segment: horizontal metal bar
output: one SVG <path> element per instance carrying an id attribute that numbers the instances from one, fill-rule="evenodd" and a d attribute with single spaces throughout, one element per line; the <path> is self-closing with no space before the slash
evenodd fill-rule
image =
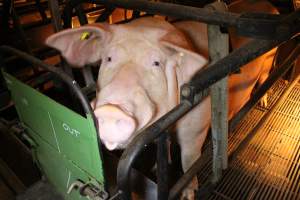
<path id="1" fill-rule="evenodd" d="M 234 26 L 240 14 L 221 12 L 188 6 L 179 5 L 170 3 L 160 2 L 154 2 L 143 0 L 70 0 L 67 5 L 73 8 L 77 5 L 85 2 L 97 4 L 112 5 L 117 7 L 121 7 L 126 9 L 130 9 L 147 12 L 151 14 L 159 14 L 168 16 L 173 17 L 177 17 L 183 19 L 190 19 L 197 20 L 213 24 L 225 26 Z"/>
<path id="2" fill-rule="evenodd" d="M 223 59 L 215 63 L 210 65 L 196 74 L 188 84 L 183 85 L 183 88 L 189 88 L 194 91 L 190 93 L 195 94 L 201 91 L 225 77 L 238 70 L 244 65 L 263 54 L 277 46 L 285 40 L 268 41 L 270 40 L 253 40 L 242 47 L 238 49 L 233 51 L 233 52 Z"/>
<path id="3" fill-rule="evenodd" d="M 294 20 L 292 24 L 285 24 L 285 16 L 282 15 L 261 13 L 243 13 L 239 14 L 235 13 L 212 10 L 208 10 L 203 8 L 198 8 L 194 7 L 162 2 L 154 2 L 143 0 L 69 0 L 64 9 L 65 27 L 70 27 L 72 11 L 76 6 L 82 3 L 89 3 L 100 4 L 108 6 L 119 7 L 127 9 L 132 9 L 136 11 L 143 11 L 149 14 L 157 14 L 188 20 L 195 20 L 225 27 L 231 26 L 236 28 L 238 34 L 255 38 L 272 40 L 278 37 L 284 37 L 285 35 L 294 31 L 300 27 L 298 18 L 300 17 L 300 11 L 295 11 L 293 16 Z"/>

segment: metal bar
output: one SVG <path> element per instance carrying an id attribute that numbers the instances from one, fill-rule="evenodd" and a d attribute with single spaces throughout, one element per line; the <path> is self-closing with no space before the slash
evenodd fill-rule
<path id="1" fill-rule="evenodd" d="M 227 168 L 228 162 L 227 150 L 228 142 L 228 81 L 228 77 L 225 77 L 214 84 L 210 87 L 211 101 L 211 127 L 213 150 L 213 170 L 212 182 L 215 183 L 221 178 L 222 174 L 222 170 Z M 212 64 L 229 54 L 229 39 L 228 34 L 220 32 L 220 26 L 214 25 L 207 25 L 208 37 L 208 44 L 209 54 Z M 207 6 L 208 9 L 223 11 L 227 11 L 227 7 L 225 3 L 218 1 Z"/>
<path id="2" fill-rule="evenodd" d="M 23 41 L 25 49 L 29 54 L 34 55 L 33 52 L 33 51 L 27 39 L 26 35 L 22 26 L 20 20 L 19 16 L 17 14 L 13 4 L 12 5 L 11 9 L 11 13 L 13 20 L 14 26 L 17 30 L 22 41 Z M 38 73 L 38 68 L 34 67 L 33 66 L 33 71 L 34 73 Z"/>
<path id="3" fill-rule="evenodd" d="M 113 6 L 106 6 L 106 7 L 104 11 L 96 20 L 96 22 L 103 22 L 107 21 L 107 20 L 111 14 L 112 14 L 115 9 L 115 7 Z"/>
<path id="4" fill-rule="evenodd" d="M 58 0 L 49 0 L 48 3 L 49 8 L 51 15 L 52 23 L 54 27 L 54 31 L 57 32 L 63 29 L 62 24 L 61 16 L 60 13 Z"/>
<path id="5" fill-rule="evenodd" d="M 13 1 L 11 0 L 4 0 L 3 2 L 3 6 L 2 10 L 3 8 L 2 20 L 2 24 L 3 30 L 8 31 L 9 27 L 9 20 L 10 14 L 10 10 L 12 6 Z"/>
<path id="6" fill-rule="evenodd" d="M 24 44 L 25 50 L 31 54 L 33 55 L 32 49 L 31 48 L 29 44 L 24 31 L 21 24 L 20 19 L 16 12 L 14 8 L 14 6 L 12 6 L 11 9 L 11 13 L 13 20 L 14 26 L 18 32 L 20 37 Z"/>
<path id="7" fill-rule="evenodd" d="M 242 47 L 234 51 L 225 58 L 213 64 L 211 64 L 206 68 L 197 73 L 188 84 L 187 84 L 182 87 L 188 87 L 196 93 L 208 87 L 216 82 L 221 79 L 238 70 L 242 66 L 261 55 L 272 49 L 284 41 L 275 40 L 277 41 L 256 40 L 252 40 L 252 41 L 248 43 Z"/>
<path id="8" fill-rule="evenodd" d="M 118 164 L 117 177 L 117 182 L 119 190 L 121 190 L 121 195 L 123 200 L 131 199 L 129 180 L 131 169 L 134 162 L 138 155 L 139 155 L 146 145 L 161 135 L 163 130 L 167 129 L 170 125 L 174 123 L 181 117 L 190 110 L 193 106 L 187 101 L 183 101 L 169 112 L 147 128 L 136 136 L 123 153 Z"/>
<path id="9" fill-rule="evenodd" d="M 101 4 L 139 11 L 143 11 L 149 14 L 158 14 L 177 18 L 200 21 L 211 24 L 223 26 L 232 26 L 236 28 L 238 33 L 243 35 L 261 39 L 267 39 L 272 40 L 275 38 L 279 39 L 292 32 L 299 31 L 299 21 L 297 21 L 300 15 L 300 11 L 295 11 L 293 17 L 294 19 L 292 24 L 282 24 L 282 15 L 254 13 L 239 14 L 233 13 L 208 10 L 201 8 L 197 8 L 193 7 L 161 2 L 154 2 L 142 0 L 72 0 L 67 3 L 67 7 L 73 8 L 80 3 L 87 2 L 97 4 Z M 265 31 L 260 31 L 261 29 L 265 29 Z M 67 12 L 71 12 L 70 8 Z"/>
<path id="10" fill-rule="evenodd" d="M 39 0 L 35 0 L 36 4 L 37 7 L 41 16 L 43 22 L 45 23 L 47 20 L 48 19 L 46 14 L 45 11 L 44 7 L 41 5 L 41 1 Z"/>
<path id="11" fill-rule="evenodd" d="M 161 2 L 154 2 L 143 0 L 72 0 L 68 2 L 68 5 L 74 8 L 77 5 L 81 3 L 86 2 L 97 4 L 112 5 L 117 7 L 121 7 L 127 9 L 129 9 L 146 12 L 150 14 L 159 14 L 185 19 L 191 19 L 224 26 L 231 26 L 235 25 L 239 14 L 229 13 L 214 11 L 198 8 L 193 7 Z"/>
<path id="12" fill-rule="evenodd" d="M 91 67 L 89 66 L 87 66 L 81 69 L 81 73 L 82 73 L 85 83 L 86 86 L 93 85 L 95 85 L 95 83 L 91 69 Z M 88 20 L 84 11 L 81 4 L 78 4 L 75 9 L 81 26 L 82 25 L 88 24 Z"/>
<path id="13" fill-rule="evenodd" d="M 194 162 L 194 164 L 185 172 L 171 189 L 170 191 L 169 200 L 177 199 L 180 193 L 190 182 L 192 178 L 196 176 L 197 172 L 203 167 L 202 163 L 199 161 L 204 160 L 208 160 L 208 154 L 204 154 Z M 205 196 L 206 194 L 210 192 L 213 187 L 213 184 L 210 182 L 208 182 L 204 184 L 206 186 L 201 188 L 203 189 L 205 194 L 201 194 Z M 206 198 L 202 198 L 200 199 L 204 199 Z"/>
<path id="14" fill-rule="evenodd" d="M 163 200 L 167 199 L 169 194 L 168 185 L 168 146 L 167 141 L 168 135 L 166 134 L 162 134 L 157 140 L 157 173 L 156 171 L 157 175 L 157 199 L 159 200 Z"/>
<path id="15" fill-rule="evenodd" d="M 86 66 L 81 70 L 86 86 L 93 85 L 95 85 L 95 83 L 91 68 L 90 66 Z"/>
<path id="16" fill-rule="evenodd" d="M 81 25 L 88 24 L 88 21 L 85 13 L 83 9 L 81 4 L 80 4 L 75 7 L 76 13 L 78 17 L 80 24 Z"/>
<path id="17" fill-rule="evenodd" d="M 58 32 L 62 30 L 63 29 L 61 16 L 59 6 L 58 0 L 49 0 L 48 2 L 49 8 L 51 15 L 52 23 L 54 28 L 54 32 Z M 62 62 L 61 67 L 62 65 L 62 69 L 70 76 L 73 77 L 73 74 L 71 69 L 64 60 L 65 59 L 61 58 Z"/>

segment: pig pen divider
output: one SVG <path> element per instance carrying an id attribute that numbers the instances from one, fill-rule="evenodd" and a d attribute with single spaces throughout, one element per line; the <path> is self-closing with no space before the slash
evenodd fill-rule
<path id="1" fill-rule="evenodd" d="M 181 93 L 181 100 L 180 104 L 138 135 L 124 152 L 119 162 L 117 175 L 119 192 L 123 199 L 131 199 L 129 179 L 131 168 L 137 157 L 143 148 L 149 143 L 167 134 L 163 131 L 176 122 L 181 117 L 198 104 L 208 93 L 207 88 L 229 74 L 235 71 L 248 62 L 257 57 L 290 38 L 299 31 L 299 20 L 295 21 L 299 18 L 299 10 L 286 17 L 284 16 L 265 15 L 263 20 L 256 15 L 248 15 L 228 13 L 167 3 L 162 3 L 138 0 L 125 1 L 119 0 L 71 0 L 66 4 L 75 7 L 81 3 L 87 2 L 143 11 L 155 14 L 159 14 L 187 19 L 202 21 L 206 23 L 229 27 L 237 27 L 238 33 L 250 36 L 256 38 L 262 38 L 267 40 L 254 40 L 243 47 L 235 51 L 223 59 L 215 63 L 210 65 L 205 69 L 195 75 L 191 82 L 182 87 L 180 91 L 188 91 L 185 94 Z M 84 108 L 85 112 L 90 114 L 93 118 L 97 132 L 98 134 L 98 129 L 95 117 L 85 95 L 81 93 L 79 86 L 59 70 L 50 68 L 39 60 L 10 47 L 2 46 L 1 51 L 8 52 L 21 57 L 35 64 L 52 71 L 70 86 L 78 97 Z M 161 189 L 165 194 L 160 197 L 162 200 L 166 195 L 170 199 L 174 199 L 184 187 L 198 171 L 197 165 L 199 165 L 198 160 L 194 164 L 171 189 L 169 194 L 165 189 Z M 160 176 L 166 176 L 166 167 L 162 166 Z M 162 155 L 158 153 L 158 160 L 166 160 L 166 154 Z M 163 144 L 165 141 L 165 137 L 158 140 Z"/>

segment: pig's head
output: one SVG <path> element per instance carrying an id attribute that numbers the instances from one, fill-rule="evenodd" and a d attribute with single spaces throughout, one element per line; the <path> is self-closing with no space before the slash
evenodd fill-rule
<path id="1" fill-rule="evenodd" d="M 98 77 L 96 99 L 91 103 L 98 121 L 100 137 L 105 146 L 110 150 L 122 148 L 125 148 L 138 131 L 149 125 L 171 109 L 178 103 L 179 92 L 180 85 L 187 81 L 199 69 L 206 64 L 206 59 L 199 55 L 193 52 L 190 44 L 183 34 L 170 24 L 164 21 L 152 18 L 145 18 L 121 25 L 108 25 L 101 24 L 89 25 L 74 29 L 66 30 L 53 35 L 47 39 L 46 43 L 51 46 L 61 51 L 63 57 L 71 64 L 78 67 L 101 61 L 101 65 Z"/>

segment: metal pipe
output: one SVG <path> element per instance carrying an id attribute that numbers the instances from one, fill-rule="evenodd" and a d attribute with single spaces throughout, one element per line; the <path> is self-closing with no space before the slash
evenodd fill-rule
<path id="1" fill-rule="evenodd" d="M 91 69 L 91 67 L 89 66 L 87 66 L 82 69 L 81 68 L 81 72 L 83 76 L 85 83 L 86 86 L 93 85 L 95 85 L 95 83 Z M 75 10 L 79 20 L 80 25 L 83 25 L 88 24 L 88 20 L 85 13 L 83 8 L 81 4 L 80 4 L 76 6 Z"/>
<path id="2" fill-rule="evenodd" d="M 41 5 L 41 1 L 39 0 L 35 0 L 35 2 L 41 16 L 43 22 L 44 24 L 47 20 L 48 19 L 46 13 L 45 12 L 45 8 Z"/>
<path id="3" fill-rule="evenodd" d="M 122 199 L 126 200 L 131 199 L 129 180 L 130 173 L 132 166 L 135 161 L 137 157 L 145 147 L 148 144 L 153 141 L 161 135 L 163 130 L 167 129 L 170 125 L 174 123 L 181 117 L 189 111 L 193 106 L 187 101 L 182 101 L 182 102 L 165 115 L 144 130 L 137 134 L 137 135 L 125 150 L 122 155 L 119 161 L 117 172 L 117 179 L 118 187 L 121 193 Z"/>
<path id="4" fill-rule="evenodd" d="M 190 6 L 186 6 L 169 3 L 159 2 L 154 2 L 142 0 L 71 0 L 66 4 L 72 8 L 73 8 L 77 5 L 85 2 L 97 4 L 112 5 L 117 7 L 121 7 L 126 9 L 130 9 L 147 12 L 150 14 L 157 14 L 166 15 L 171 17 L 175 17 L 183 19 L 199 20 L 207 23 L 225 26 L 234 26 L 240 14 L 221 12 L 192 7 Z"/>
<path id="5" fill-rule="evenodd" d="M 105 22 L 113 12 L 115 9 L 115 7 L 113 6 L 106 6 L 105 10 L 104 11 L 96 20 L 96 22 Z"/>
<path id="6" fill-rule="evenodd" d="M 157 178 L 157 199 L 159 200 L 163 200 L 167 199 L 169 194 L 168 181 L 168 146 L 167 141 L 168 135 L 166 134 L 162 134 L 157 140 L 157 153 L 156 158 L 157 156 L 157 172 L 156 170 Z"/>
<path id="7" fill-rule="evenodd" d="M 2 16 L 2 27 L 5 32 L 8 32 L 9 28 L 9 24 L 10 12 L 13 5 L 13 1 L 11 0 L 4 0 L 3 3 L 2 11 L 3 9 Z"/>
<path id="8" fill-rule="evenodd" d="M 207 67 L 196 74 L 189 83 L 184 85 L 184 87 L 188 87 L 194 91 L 194 93 L 201 91 L 206 88 L 223 78 L 238 70 L 238 69 L 252 60 L 272 49 L 285 40 L 266 41 L 268 40 L 253 40 L 240 48 L 235 50 L 225 58 L 215 63 L 211 64 Z"/>
<path id="9" fill-rule="evenodd" d="M 293 16 L 290 17 L 294 18 L 293 23 L 289 24 L 284 23 L 284 19 L 281 15 L 269 14 L 253 13 L 239 14 L 227 12 L 222 12 L 193 7 L 161 2 L 154 2 L 142 0 L 70 0 L 66 5 L 66 13 L 72 13 L 72 9 L 81 3 L 91 3 L 124 8 L 127 9 L 131 9 L 137 11 L 143 11 L 149 14 L 158 14 L 182 19 L 189 20 L 196 20 L 211 24 L 218 25 L 225 27 L 231 26 L 237 28 L 237 33 L 241 35 L 254 37 L 256 38 L 274 40 L 275 37 L 278 38 L 284 37 L 292 32 L 299 31 L 299 23 L 298 19 L 300 14 L 300 11 L 295 11 Z M 72 21 L 68 18 L 68 24 Z"/>
<path id="10" fill-rule="evenodd" d="M 81 25 L 88 24 L 88 20 L 86 15 L 81 4 L 80 4 L 75 7 L 76 13 L 78 17 L 80 24 Z"/>
<path id="11" fill-rule="evenodd" d="M 52 0 L 48 1 L 48 4 L 51 15 L 52 23 L 54 27 L 54 31 L 57 32 L 63 29 L 62 24 L 62 22 L 60 14 L 59 5 L 58 0 Z"/>
<path id="12" fill-rule="evenodd" d="M 209 155 L 205 154 L 204 154 L 195 161 L 193 165 L 185 172 L 171 189 L 169 195 L 169 200 L 177 199 L 179 196 L 181 191 L 188 185 L 192 178 L 196 176 L 199 171 L 203 166 L 201 161 L 204 160 L 208 160 Z M 207 190 L 207 188 L 211 188 L 212 183 L 210 181 L 206 183 L 204 188 Z"/>

